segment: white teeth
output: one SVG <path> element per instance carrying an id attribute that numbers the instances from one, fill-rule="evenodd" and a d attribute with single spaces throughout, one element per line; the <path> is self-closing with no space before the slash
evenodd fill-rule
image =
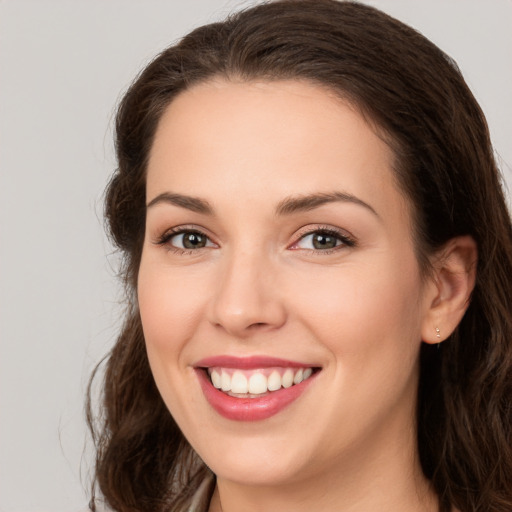
<path id="1" fill-rule="evenodd" d="M 269 391 L 275 391 L 281 388 L 281 377 L 278 371 L 274 370 L 270 375 L 268 378 L 267 383 L 267 387 Z"/>
<path id="2" fill-rule="evenodd" d="M 226 392 L 231 390 L 231 379 L 230 375 L 226 372 L 222 371 L 221 378 L 221 387 L 222 391 Z"/>
<path id="3" fill-rule="evenodd" d="M 222 386 L 222 379 L 218 372 L 214 370 L 210 374 L 212 382 L 215 388 L 220 389 Z"/>
<path id="4" fill-rule="evenodd" d="M 283 375 L 282 380 L 282 385 L 284 388 L 288 388 L 292 386 L 293 384 L 294 375 L 293 371 L 289 368 L 288 368 Z"/>
<path id="5" fill-rule="evenodd" d="M 243 394 L 248 393 L 248 382 L 246 377 L 243 373 L 239 371 L 235 371 L 231 378 L 231 392 L 236 393 Z"/>
<path id="6" fill-rule="evenodd" d="M 267 392 L 267 378 L 263 374 L 259 373 L 254 373 L 250 378 L 248 384 L 248 392 L 251 394 L 261 394 Z"/>
<path id="7" fill-rule="evenodd" d="M 303 370 L 301 369 L 299 369 L 296 373 L 293 379 L 293 383 L 295 384 L 299 384 L 303 379 Z"/>
<path id="8" fill-rule="evenodd" d="M 214 387 L 228 393 L 232 393 L 238 395 L 260 395 L 281 389 L 281 387 L 286 388 L 299 384 L 310 377 L 313 372 L 312 368 L 301 368 L 297 369 L 287 368 L 273 368 L 254 370 L 237 370 L 222 368 L 208 368 L 208 372 Z"/>

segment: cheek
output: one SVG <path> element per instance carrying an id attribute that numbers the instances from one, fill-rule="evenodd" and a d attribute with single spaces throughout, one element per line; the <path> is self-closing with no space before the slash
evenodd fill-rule
<path id="1" fill-rule="evenodd" d="M 193 372 L 187 364 L 187 345 L 196 332 L 199 319 L 204 316 L 202 299 L 204 292 L 195 283 L 201 282 L 183 272 L 142 259 L 139 273 L 138 288 L 138 301 L 149 364 L 157 387 L 164 402 L 178 424 L 186 425 L 194 421 L 194 397 L 188 393 L 177 392 L 177 390 L 188 389 L 183 380 L 194 380 Z"/>
<path id="2" fill-rule="evenodd" d="M 331 272 L 325 272 L 325 268 L 307 274 L 307 281 L 301 281 L 300 290 L 293 291 L 290 295 L 298 298 L 297 307 L 301 312 L 300 316 L 310 331 L 314 332 L 335 355 L 350 356 L 367 362 L 369 358 L 381 357 L 383 352 L 389 352 L 405 350 L 417 351 L 421 339 L 420 280 L 414 257 L 407 261 L 400 260 L 399 264 L 392 261 L 381 260 L 378 265 L 360 265 L 352 267 L 333 268 Z"/>
<path id="3" fill-rule="evenodd" d="M 362 434 L 385 423 L 393 415 L 403 421 L 403 415 L 409 418 L 416 394 L 418 369 L 417 364 L 421 339 L 420 283 L 414 260 L 409 265 L 368 265 L 358 268 L 333 269 L 332 275 L 326 275 L 323 270 L 308 276 L 308 280 L 300 287 L 309 291 L 296 303 L 298 315 L 307 331 L 330 352 L 330 363 L 326 369 L 326 380 L 333 384 L 323 392 L 326 403 L 331 402 L 335 406 L 322 412 L 325 417 L 322 424 L 332 426 L 325 438 L 333 447 L 338 441 L 340 432 L 345 432 L 343 439 L 359 439 Z M 295 289 L 295 296 L 300 297 L 299 292 Z"/>
<path id="4" fill-rule="evenodd" d="M 171 364 L 179 364 L 178 358 L 187 342 L 192 336 L 198 320 L 203 315 L 204 307 L 203 300 L 204 294 L 198 284 L 202 282 L 192 276 L 185 276 L 171 268 L 162 268 L 143 259 L 140 266 L 138 285 L 138 300 L 144 334 L 148 353 L 151 360 L 153 354 L 160 356 L 166 355 L 165 360 Z"/>

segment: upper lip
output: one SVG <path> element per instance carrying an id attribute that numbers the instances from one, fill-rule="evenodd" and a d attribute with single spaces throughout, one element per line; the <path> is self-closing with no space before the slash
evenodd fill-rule
<path id="1" fill-rule="evenodd" d="M 257 356 L 241 357 L 226 355 L 221 355 L 204 358 L 192 365 L 197 368 L 206 368 L 217 367 L 243 369 L 254 369 L 270 367 L 313 368 L 320 366 L 315 364 L 300 362 L 267 356 Z"/>

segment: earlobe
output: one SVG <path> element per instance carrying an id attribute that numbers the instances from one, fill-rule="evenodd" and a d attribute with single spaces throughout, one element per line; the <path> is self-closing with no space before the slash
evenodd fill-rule
<path id="1" fill-rule="evenodd" d="M 462 236 L 451 239 L 437 254 L 433 263 L 434 270 L 429 287 L 431 291 L 430 295 L 427 299 L 427 309 L 422 328 L 422 338 L 426 343 L 435 344 L 442 342 L 451 335 L 461 320 L 468 306 L 475 283 L 478 253 L 476 243 L 471 236 Z"/>

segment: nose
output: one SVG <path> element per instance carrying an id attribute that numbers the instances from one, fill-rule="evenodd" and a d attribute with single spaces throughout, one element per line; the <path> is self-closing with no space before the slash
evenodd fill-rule
<path id="1" fill-rule="evenodd" d="M 283 299 L 283 290 L 279 289 L 276 277 L 277 269 L 265 256 L 245 253 L 232 256 L 224 262 L 216 283 L 209 307 L 209 319 L 212 324 L 237 338 L 246 338 L 255 333 L 277 329 L 285 323 L 287 315 Z"/>

